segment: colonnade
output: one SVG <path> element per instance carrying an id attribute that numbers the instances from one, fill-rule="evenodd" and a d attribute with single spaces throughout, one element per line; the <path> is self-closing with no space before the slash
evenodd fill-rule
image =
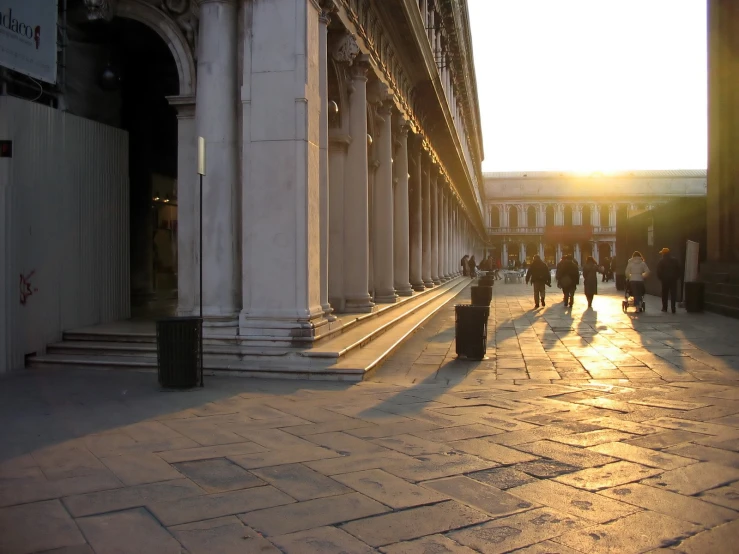
<path id="1" fill-rule="evenodd" d="M 336 5 L 333 1 L 277 0 L 267 3 L 248 3 L 243 19 L 249 30 L 245 35 L 242 54 L 237 57 L 237 13 L 235 0 L 210 0 L 200 5 L 198 75 L 196 99 L 171 100 L 178 109 L 180 132 L 180 174 L 179 291 L 178 314 L 196 314 L 199 298 L 196 187 L 188 175 L 195 175 L 196 136 L 205 138 L 207 166 L 203 190 L 203 311 L 206 326 L 267 343 L 311 341 L 323 334 L 340 312 L 371 312 L 376 304 L 389 303 L 445 282 L 459 274 L 459 258 L 483 243 L 470 223 L 460 196 L 433 147 L 433 142 L 405 110 L 396 90 L 391 90 L 351 33 L 328 26 Z M 286 45 L 282 36 L 303 37 Z"/>

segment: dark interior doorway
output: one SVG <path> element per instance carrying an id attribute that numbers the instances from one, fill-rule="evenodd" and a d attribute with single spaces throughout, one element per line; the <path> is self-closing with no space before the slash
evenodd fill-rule
<path id="1" fill-rule="evenodd" d="M 166 97 L 177 95 L 179 90 L 178 70 L 170 50 L 157 33 L 144 24 L 128 19 L 116 18 L 108 26 L 111 44 L 110 65 L 120 78 L 120 126 L 129 133 L 131 297 L 133 315 L 161 315 L 173 312 L 176 306 L 177 290 L 177 154 L 178 145 L 176 112 L 169 104 Z"/>

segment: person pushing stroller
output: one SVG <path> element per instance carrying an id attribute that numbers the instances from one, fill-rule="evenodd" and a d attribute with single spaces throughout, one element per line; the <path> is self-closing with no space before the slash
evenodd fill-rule
<path id="1" fill-rule="evenodd" d="M 629 294 L 634 297 L 634 305 L 639 313 L 645 311 L 645 304 L 643 300 L 645 293 L 644 279 L 649 275 L 649 269 L 647 265 L 644 261 L 643 257 L 639 251 L 634 251 L 631 258 L 628 263 L 625 271 L 626 285 L 626 293 L 627 299 Z"/>

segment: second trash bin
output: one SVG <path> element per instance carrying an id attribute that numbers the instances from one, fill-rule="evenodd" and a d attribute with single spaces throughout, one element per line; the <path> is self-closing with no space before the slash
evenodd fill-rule
<path id="1" fill-rule="evenodd" d="M 489 307 L 492 299 L 492 287 L 484 286 L 470 286 L 471 298 L 471 304 L 475 306 L 482 306 Z"/>
<path id="2" fill-rule="evenodd" d="M 165 388 L 189 388 L 197 386 L 202 379 L 201 352 L 202 318 L 196 317 L 173 317 L 160 320 L 156 322 L 158 374 L 159 385 Z"/>
<path id="3" fill-rule="evenodd" d="M 487 323 L 489 315 L 489 307 L 485 306 L 461 305 L 455 305 L 455 332 L 456 352 L 457 356 L 472 360 L 481 360 L 485 358 L 487 343 Z"/>
<path id="4" fill-rule="evenodd" d="M 703 282 L 689 281 L 685 283 L 685 299 L 684 297 L 686 311 L 692 313 L 702 312 L 704 308 L 704 292 L 705 286 Z"/>

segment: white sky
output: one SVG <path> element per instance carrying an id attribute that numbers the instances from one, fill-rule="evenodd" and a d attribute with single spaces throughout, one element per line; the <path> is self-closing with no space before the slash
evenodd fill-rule
<path id="1" fill-rule="evenodd" d="M 538 170 L 608 171 L 628 169 L 705 169 L 707 156 L 706 25 L 706 0 L 468 0 L 470 13 L 485 154 L 483 171 Z"/>

